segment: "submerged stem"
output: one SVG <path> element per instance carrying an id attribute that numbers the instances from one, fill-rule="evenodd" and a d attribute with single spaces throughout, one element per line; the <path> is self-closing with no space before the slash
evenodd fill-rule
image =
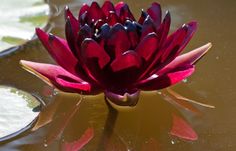
<path id="1" fill-rule="evenodd" d="M 108 107 L 108 113 L 106 121 L 104 126 L 104 130 L 102 136 L 101 135 L 101 140 L 98 147 L 98 150 L 105 150 L 105 146 L 109 140 L 110 140 L 113 133 L 115 124 L 118 116 L 118 111 L 112 107 L 109 103 L 105 97 L 105 100 Z"/>

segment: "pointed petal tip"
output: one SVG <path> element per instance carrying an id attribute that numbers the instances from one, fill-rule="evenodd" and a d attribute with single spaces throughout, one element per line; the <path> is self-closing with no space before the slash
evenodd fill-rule
<path id="1" fill-rule="evenodd" d="M 40 28 L 38 27 L 37 27 L 35 29 L 36 34 L 38 35 L 44 31 Z"/>
<path id="2" fill-rule="evenodd" d="M 31 73 L 36 76 L 43 81 L 48 84 L 48 85 L 53 87 L 53 85 L 48 78 L 44 76 L 40 73 L 38 72 L 36 68 L 37 68 L 38 63 L 24 60 L 20 60 L 19 63 L 22 67 L 22 68 L 30 73 Z"/>

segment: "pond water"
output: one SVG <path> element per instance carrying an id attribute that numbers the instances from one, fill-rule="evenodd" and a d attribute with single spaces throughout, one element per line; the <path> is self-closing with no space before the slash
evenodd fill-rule
<path id="1" fill-rule="evenodd" d="M 236 145 L 234 140 L 236 139 L 236 120 L 234 116 L 236 112 L 234 108 L 236 105 L 236 89 L 233 84 L 236 83 L 235 57 L 236 55 L 236 45 L 235 40 L 236 32 L 235 27 L 236 1 L 232 0 L 223 1 L 221 0 L 177 0 L 159 0 L 164 10 L 170 10 L 172 17 L 172 22 L 171 29 L 173 30 L 185 23 L 192 20 L 197 20 L 200 24 L 197 32 L 189 44 L 185 52 L 204 44 L 208 42 L 213 42 L 213 47 L 209 52 L 197 65 L 197 71 L 185 82 L 179 84 L 171 88 L 171 89 L 188 98 L 214 105 L 216 109 L 210 109 L 195 105 L 203 114 L 199 116 L 190 112 L 182 110 L 178 110 L 170 104 L 160 95 L 156 92 L 150 93 L 142 93 L 141 98 L 137 106 L 133 109 L 119 112 L 111 139 L 112 143 L 108 144 L 107 150 L 139 150 L 184 151 L 232 151 L 236 150 Z M 100 144 L 104 131 L 104 126 L 108 114 L 108 110 L 102 95 L 96 96 L 84 96 L 77 112 L 68 120 L 74 109 L 75 104 L 81 99 L 80 95 L 60 93 L 54 94 L 51 88 L 37 78 L 22 69 L 19 64 L 19 60 L 23 59 L 38 62 L 42 62 L 53 63 L 53 61 L 37 39 L 27 43 L 17 51 L 0 59 L 0 84 L 15 87 L 33 94 L 45 102 L 48 106 L 43 108 L 41 120 L 48 121 L 48 124 L 39 128 L 40 124 L 33 130 L 29 130 L 14 138 L 0 143 L 0 150 L 6 151 L 10 150 L 39 151 L 44 151 L 60 150 L 63 142 L 71 142 L 79 138 L 89 126 L 94 129 L 94 138 L 81 150 L 105 150 Z M 68 1 L 58 0 L 53 0 L 49 2 L 52 10 L 52 16 L 50 20 L 50 24 L 53 28 L 51 32 L 60 36 L 64 36 L 64 26 L 63 9 L 65 4 L 68 4 L 73 12 L 77 13 L 83 1 L 73 0 Z M 198 141 L 185 141 L 169 135 L 169 130 L 171 126 L 171 112 L 181 113 L 187 120 L 199 136 Z M 147 0 L 128 0 L 124 2 L 127 2 L 137 18 L 140 14 L 140 9 L 148 7 L 153 1 Z M 58 134 L 58 129 L 65 127 L 63 134 Z"/>

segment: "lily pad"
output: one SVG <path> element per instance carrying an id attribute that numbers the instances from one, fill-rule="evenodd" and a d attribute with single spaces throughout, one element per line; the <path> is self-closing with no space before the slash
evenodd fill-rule
<path id="1" fill-rule="evenodd" d="M 29 40 L 34 36 L 35 31 L 35 27 L 45 27 L 49 18 L 48 19 L 49 9 L 48 3 L 47 5 L 44 1 L 45 0 L 1 0 L 0 11 L 0 52 L 14 46 L 20 45 Z"/>
<path id="2" fill-rule="evenodd" d="M 0 141 L 2 141 L 11 138 L 24 131 L 30 128 L 32 123 L 38 117 L 39 113 L 39 108 L 41 103 L 33 96 L 29 94 L 28 93 L 18 89 L 4 86 L 0 86 L 0 99 L 1 97 L 0 104 Z"/>

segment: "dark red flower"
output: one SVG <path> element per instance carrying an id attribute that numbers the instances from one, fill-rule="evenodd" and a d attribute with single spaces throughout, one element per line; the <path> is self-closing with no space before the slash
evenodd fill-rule
<path id="1" fill-rule="evenodd" d="M 38 63 L 27 61 L 21 61 L 22 66 L 35 73 L 48 83 L 63 91 L 87 94 L 96 94 L 104 92 L 106 97 L 115 104 L 127 106 L 136 105 L 140 90 L 145 90 L 149 91 L 161 89 L 177 83 L 191 75 L 194 71 L 194 63 L 202 57 L 212 45 L 209 43 L 201 47 L 180 56 L 180 54 L 188 43 L 196 30 L 197 26 L 197 22 L 191 22 L 184 25 L 168 36 L 171 20 L 169 11 L 166 13 L 164 19 L 162 19 L 162 13 L 160 4 L 154 2 L 146 11 L 142 11 L 141 16 L 138 21 L 136 21 L 127 4 L 123 2 L 113 5 L 110 1 L 106 1 L 101 8 L 96 1 L 89 6 L 85 3 L 80 9 L 78 18 L 74 17 L 67 6 L 65 12 L 66 25 L 65 26 L 66 40 L 45 32 L 40 29 L 36 29 L 36 33 L 42 43 L 54 59 L 58 65 L 54 65 Z"/>

